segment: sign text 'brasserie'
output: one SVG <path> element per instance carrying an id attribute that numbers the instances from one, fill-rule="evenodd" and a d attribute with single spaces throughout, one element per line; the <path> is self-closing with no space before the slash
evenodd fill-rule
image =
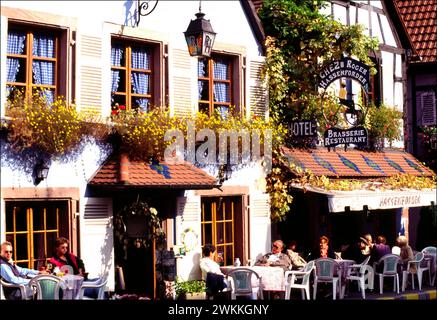
<path id="1" fill-rule="evenodd" d="M 337 128 L 330 128 L 325 131 L 324 138 L 324 143 L 325 147 L 334 147 L 341 144 L 353 144 L 363 146 L 367 146 L 368 139 L 367 130 L 361 126 L 360 126 L 344 130 Z"/>

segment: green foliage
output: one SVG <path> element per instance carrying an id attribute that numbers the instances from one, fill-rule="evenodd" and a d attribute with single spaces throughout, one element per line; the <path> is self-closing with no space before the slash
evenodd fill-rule
<path id="1" fill-rule="evenodd" d="M 325 1 L 319 0 L 264 0 L 259 15 L 264 27 L 266 35 L 266 62 L 262 76 L 267 76 L 269 89 L 269 100 L 270 116 L 276 124 L 282 124 L 285 128 L 290 121 L 299 119 L 316 120 L 322 134 L 329 127 L 336 124 L 341 125 L 344 120 L 340 114 L 343 110 L 344 106 L 339 105 L 337 97 L 327 96 L 322 97 L 318 90 L 318 74 L 327 64 L 344 56 L 353 56 L 371 67 L 371 73 L 376 73 L 372 62 L 368 56 L 368 52 L 377 48 L 378 43 L 377 39 L 372 39 L 363 34 L 364 27 L 359 25 L 346 26 L 319 12 Z M 289 170 L 289 164 L 282 159 L 280 151 L 278 147 L 274 152 L 273 171 L 267 178 L 267 190 L 270 194 L 271 210 L 271 217 L 274 222 L 284 220 L 292 202 L 292 198 L 289 194 L 290 183 Z M 289 146 L 293 145 L 292 139 L 284 139 Z"/>
<path id="2" fill-rule="evenodd" d="M 114 219 L 115 239 L 125 252 L 125 257 L 127 253 L 127 247 L 129 243 L 129 237 L 126 232 L 126 223 L 129 218 L 135 215 L 140 216 L 144 216 L 145 228 L 146 232 L 142 238 L 136 240 L 146 247 L 150 246 L 154 240 L 163 241 L 165 237 L 165 235 L 161 227 L 161 220 L 155 208 L 151 207 L 144 201 L 137 199 L 137 200 L 124 206 L 121 210 L 115 213 Z"/>
<path id="3" fill-rule="evenodd" d="M 184 297 L 185 294 L 190 293 L 198 293 L 205 292 L 206 290 L 206 285 L 205 281 L 201 280 L 191 280 L 183 281 L 179 279 L 178 277 L 175 283 L 175 287 L 176 297 L 180 298 Z"/>
<path id="4" fill-rule="evenodd" d="M 274 151 L 272 170 L 266 178 L 267 183 L 266 190 L 270 195 L 270 200 L 271 220 L 274 222 L 279 222 L 285 220 L 287 214 L 290 210 L 290 206 L 293 200 L 292 196 L 289 194 L 290 188 L 290 184 L 292 180 L 291 172 L 288 163 L 281 155 Z"/>
<path id="5" fill-rule="evenodd" d="M 359 25 L 346 26 L 320 13 L 317 9 L 321 7 L 322 1 L 301 0 L 265 0 L 259 13 L 267 35 L 266 43 L 267 51 L 265 74 L 269 76 L 270 111 L 272 116 L 280 122 L 285 123 L 301 115 L 302 111 L 312 99 L 312 95 L 318 95 L 317 75 L 332 59 L 340 59 L 343 55 L 354 56 L 368 65 L 373 66 L 372 62 L 368 56 L 368 52 L 377 48 L 377 39 L 372 39 L 363 34 L 363 26 Z M 371 67 L 371 72 L 375 74 L 375 69 Z"/>
<path id="6" fill-rule="evenodd" d="M 366 121 L 366 126 L 368 130 L 370 139 L 373 139 L 374 143 L 373 142 L 374 149 L 382 149 L 384 145 L 383 142 L 386 138 L 390 144 L 395 140 L 400 139 L 402 133 L 401 128 L 402 113 L 394 108 L 388 106 L 382 103 L 380 107 L 376 107 L 372 104 L 369 108 L 368 115 Z"/>

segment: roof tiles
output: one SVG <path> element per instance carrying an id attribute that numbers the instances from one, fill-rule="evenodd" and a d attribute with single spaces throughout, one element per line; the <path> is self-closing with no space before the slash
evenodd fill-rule
<path id="1" fill-rule="evenodd" d="M 166 187 L 197 188 L 211 188 L 217 184 L 215 178 L 209 175 L 202 170 L 188 163 L 174 164 L 167 164 L 164 162 L 151 164 L 140 161 L 127 161 L 124 165 L 125 172 L 123 176 L 126 181 L 121 181 L 120 166 L 120 162 L 115 157 L 111 157 L 100 167 L 89 182 L 89 185 L 96 186 L 109 186 L 124 185 L 142 187 Z"/>
<path id="2" fill-rule="evenodd" d="M 402 21 L 415 49 L 420 56 L 422 62 L 437 62 L 437 0 L 393 0 Z"/>
<path id="3" fill-rule="evenodd" d="M 315 150 L 292 149 L 284 148 L 284 152 L 289 161 L 304 169 L 309 169 L 316 175 L 323 175 L 327 176 L 364 178 L 375 177 L 387 177 L 402 173 L 418 176 L 432 176 L 434 173 L 428 168 L 424 166 L 415 158 L 409 153 L 398 151 L 372 152 L 367 152 L 355 150 L 348 150 L 329 151 L 323 148 Z"/>

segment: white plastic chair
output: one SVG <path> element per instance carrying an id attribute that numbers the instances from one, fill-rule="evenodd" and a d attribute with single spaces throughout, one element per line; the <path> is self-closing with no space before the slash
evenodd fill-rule
<path id="1" fill-rule="evenodd" d="M 258 275 L 258 273 L 251 269 L 242 267 L 233 269 L 229 272 L 227 276 L 231 287 L 231 299 L 235 301 L 237 296 L 248 296 L 255 300 L 259 298 L 259 299 L 263 299 L 262 281 L 262 277 Z M 257 281 L 257 285 L 253 286 L 252 282 L 253 276 Z"/>
<path id="2" fill-rule="evenodd" d="M 103 300 L 107 282 L 107 279 L 99 278 L 99 279 L 93 282 L 83 282 L 83 283 L 80 289 L 77 299 L 82 300 Z M 88 289 L 86 288 L 91 288 L 98 289 L 98 291 L 97 298 L 95 299 L 85 296 L 84 295 L 85 289 Z"/>
<path id="3" fill-rule="evenodd" d="M 315 271 L 314 280 L 313 299 L 316 300 L 317 290 L 317 285 L 319 282 L 326 283 L 332 283 L 333 291 L 333 300 L 337 299 L 336 298 L 337 292 L 337 287 L 341 298 L 341 276 L 338 275 L 338 271 L 340 268 L 339 264 L 333 259 L 329 258 L 320 258 L 315 260 Z"/>
<path id="4" fill-rule="evenodd" d="M 394 283 L 394 292 L 396 291 L 399 295 L 399 277 L 397 267 L 398 269 L 398 264 L 400 260 L 400 256 L 393 254 L 386 254 L 376 263 L 376 267 L 378 265 L 383 264 L 383 272 L 381 273 L 376 272 L 377 269 L 375 267 L 375 274 L 379 275 L 379 280 L 380 294 L 384 293 L 383 292 L 383 281 L 385 277 L 393 277 Z"/>
<path id="5" fill-rule="evenodd" d="M 427 265 L 429 269 L 430 277 L 432 277 L 432 282 L 430 279 L 430 283 L 433 287 L 434 286 L 436 275 L 437 274 L 436 270 L 437 248 L 433 246 L 429 246 L 422 249 L 422 253 L 424 253 L 425 257 L 426 262 L 427 260 Z"/>
<path id="6" fill-rule="evenodd" d="M 0 300 L 6 300 L 6 296 L 3 291 L 4 288 L 15 288 L 20 290 L 22 300 L 28 300 L 32 298 L 32 295 L 28 295 L 30 288 L 25 285 L 21 284 L 22 285 L 12 284 L 7 282 L 0 278 Z"/>
<path id="7" fill-rule="evenodd" d="M 360 264 L 349 265 L 346 278 L 346 282 L 353 281 L 357 281 L 360 292 L 361 290 L 362 298 L 365 299 L 366 279 L 368 280 L 368 287 L 373 290 L 373 279 L 374 275 L 372 266 L 367 265 L 370 259 L 370 255 Z M 342 292 L 342 297 L 344 297 L 344 292 Z"/>
<path id="8" fill-rule="evenodd" d="M 297 271 L 285 271 L 285 300 L 290 299 L 291 295 L 291 289 L 296 288 L 301 290 L 302 300 L 305 300 L 305 293 L 307 300 L 310 300 L 310 281 L 311 272 L 313 271 L 315 263 L 314 261 L 309 261 L 301 270 Z M 297 279 L 302 280 L 301 283 L 296 283 Z M 291 279 L 288 278 L 291 274 Z"/>
<path id="9" fill-rule="evenodd" d="M 59 291 L 62 289 L 67 287 L 66 283 L 60 278 L 55 276 L 46 274 L 41 274 L 43 275 L 38 275 L 31 279 L 28 285 L 36 289 L 36 300 L 59 300 Z"/>
<path id="10" fill-rule="evenodd" d="M 402 287 L 402 291 L 405 291 L 409 274 L 411 274 L 412 282 L 412 287 L 413 291 L 415 289 L 414 278 L 414 274 L 417 274 L 418 281 L 419 285 L 419 289 L 421 292 L 422 284 L 423 272 L 428 271 L 429 277 L 429 281 L 431 284 L 431 279 L 430 270 L 428 266 L 425 267 L 421 266 L 424 260 L 424 254 L 421 252 L 417 252 L 414 260 L 408 261 L 407 269 L 403 270 Z M 411 273 L 410 268 L 413 263 L 416 267 L 416 272 L 412 272 Z"/>

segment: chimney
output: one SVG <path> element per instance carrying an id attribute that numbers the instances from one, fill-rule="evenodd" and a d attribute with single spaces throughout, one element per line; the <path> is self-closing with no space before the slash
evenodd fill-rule
<path id="1" fill-rule="evenodd" d="M 128 156 L 126 153 L 122 153 L 120 154 L 119 171 L 119 180 L 121 184 L 128 184 L 129 182 L 129 166 L 130 164 Z"/>

